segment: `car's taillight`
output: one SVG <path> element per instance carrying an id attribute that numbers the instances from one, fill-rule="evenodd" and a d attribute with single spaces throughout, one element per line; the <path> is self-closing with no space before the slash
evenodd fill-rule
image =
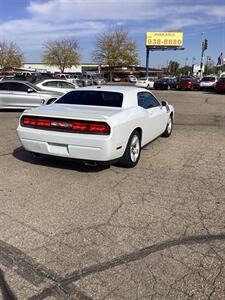
<path id="1" fill-rule="evenodd" d="M 103 122 L 89 121 L 73 120 L 63 119 L 51 118 L 43 117 L 23 116 L 21 119 L 21 126 L 42 129 L 54 130 L 70 132 L 79 133 L 94 134 L 98 134 L 109 135 L 110 133 L 110 127 L 107 123 Z"/>

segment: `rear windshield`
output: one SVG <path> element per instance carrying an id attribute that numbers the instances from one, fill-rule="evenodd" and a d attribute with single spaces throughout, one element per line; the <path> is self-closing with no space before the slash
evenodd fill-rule
<path id="1" fill-rule="evenodd" d="M 110 107 L 122 107 L 123 98 L 123 94 L 121 93 L 116 92 L 96 91 L 71 91 L 63 96 L 58 100 L 54 103 L 64 104 L 85 105 L 97 106 Z"/>
<path id="2" fill-rule="evenodd" d="M 209 81 L 215 81 L 215 77 L 203 77 L 202 81 L 208 82 Z"/>

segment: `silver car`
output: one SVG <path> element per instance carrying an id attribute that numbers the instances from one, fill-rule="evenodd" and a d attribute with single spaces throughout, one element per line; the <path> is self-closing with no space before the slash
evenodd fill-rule
<path id="1" fill-rule="evenodd" d="M 100 76 L 93 76 L 93 84 L 98 85 L 102 85 L 106 84 L 106 82 L 104 78 Z"/>
<path id="2" fill-rule="evenodd" d="M 35 107 L 39 106 L 43 104 L 48 104 L 60 97 L 64 93 L 50 91 L 46 91 L 28 82 L 23 81 L 9 80 L 5 80 L 0 82 L 0 109 L 8 109 L 12 108 L 13 109 L 17 108 L 22 109 L 31 107 Z"/>

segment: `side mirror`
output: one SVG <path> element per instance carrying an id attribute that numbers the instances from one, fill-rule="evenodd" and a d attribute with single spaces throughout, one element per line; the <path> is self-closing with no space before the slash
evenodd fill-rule
<path id="1" fill-rule="evenodd" d="M 161 101 L 161 105 L 164 106 L 168 106 L 168 105 L 167 101 Z"/>
<path id="2" fill-rule="evenodd" d="M 27 89 L 27 93 L 31 93 L 35 92 L 33 89 L 29 88 Z"/>
<path id="3" fill-rule="evenodd" d="M 161 104 L 162 105 L 161 108 L 164 107 L 166 107 L 167 113 L 170 111 L 169 105 L 167 101 L 162 101 Z"/>

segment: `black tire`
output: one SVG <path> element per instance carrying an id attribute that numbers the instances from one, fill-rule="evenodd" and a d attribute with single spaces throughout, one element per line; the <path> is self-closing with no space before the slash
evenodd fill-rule
<path id="1" fill-rule="evenodd" d="M 120 161 L 120 165 L 127 168 L 131 168 L 136 166 L 139 160 L 141 151 L 141 138 L 140 134 L 138 130 L 134 130 L 131 135 L 129 139 L 127 144 L 126 149 L 123 156 Z M 133 150 L 139 151 L 137 156 L 134 161 L 134 156 L 132 160 L 132 155 L 137 155 L 135 154 L 137 153 L 132 152 L 132 142 L 134 141 L 135 137 L 136 137 L 139 144 L 139 149 L 138 147 L 133 148 Z"/>
<path id="2" fill-rule="evenodd" d="M 171 135 L 173 128 L 173 120 L 172 115 L 170 115 L 166 128 L 162 135 L 162 137 L 169 137 Z"/>

